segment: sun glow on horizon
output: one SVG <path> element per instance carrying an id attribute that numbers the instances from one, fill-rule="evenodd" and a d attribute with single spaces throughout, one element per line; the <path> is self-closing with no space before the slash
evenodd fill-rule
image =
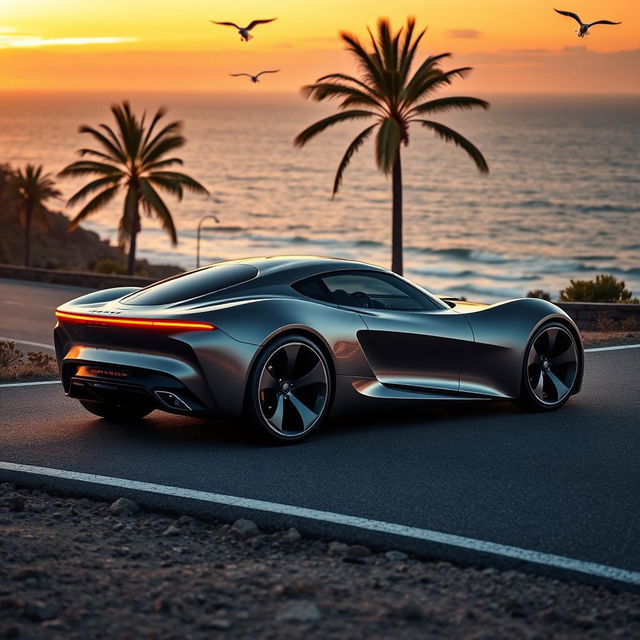
<path id="1" fill-rule="evenodd" d="M 388 16 L 396 30 L 413 14 L 420 29 L 428 28 L 420 50 L 424 55 L 449 51 L 456 55 L 452 64 L 475 67 L 470 81 L 465 81 L 465 90 L 525 92 L 640 92 L 640 4 L 635 0 L 612 0 L 603 8 L 601 0 L 580 0 L 579 7 L 563 6 L 559 8 L 576 10 L 585 20 L 610 19 L 623 22 L 618 26 L 596 26 L 586 41 L 577 40 L 573 20 L 554 13 L 551 0 L 525 0 L 515 3 L 502 0 L 485 0 L 481 7 L 476 0 L 432 0 L 427 7 L 417 0 L 396 0 L 392 8 L 383 0 L 310 0 L 302 6 L 293 0 L 275 0 L 265 9 L 264 0 L 246 0 L 240 7 L 235 0 L 221 0 L 213 5 L 203 0 L 183 0 L 178 9 L 172 0 L 112 0 L 87 11 L 84 0 L 24 0 L 19 3 L 0 0 L 3 24 L 0 28 L 0 89 L 112 89 L 226 91 L 293 91 L 329 71 L 350 69 L 350 59 L 338 34 L 342 31 L 356 33 L 364 42 L 380 16 Z M 231 21 L 244 25 L 254 18 L 276 18 L 274 22 L 256 27 L 251 42 L 242 42 L 234 28 L 210 24 L 210 20 Z M 283 72 L 249 88 L 228 73 L 247 72 L 256 73 L 263 68 L 282 68 Z M 587 42 L 589 48 L 571 49 Z M 55 56 L 47 52 L 55 46 Z"/>
<path id="2" fill-rule="evenodd" d="M 118 44 L 136 42 L 138 38 L 105 36 L 99 37 L 78 37 L 56 38 L 45 38 L 34 35 L 18 34 L 17 30 L 9 28 L 0 29 L 0 49 L 7 48 L 27 48 L 36 47 L 59 46 L 97 45 L 106 44 Z"/>

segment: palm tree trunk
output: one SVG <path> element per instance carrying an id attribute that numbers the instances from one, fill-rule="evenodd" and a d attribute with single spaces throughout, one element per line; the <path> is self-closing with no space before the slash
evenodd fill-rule
<path id="1" fill-rule="evenodd" d="M 33 210 L 32 206 L 27 203 L 25 213 L 25 220 L 24 243 L 24 266 L 29 268 L 30 264 L 30 230 L 32 218 Z"/>
<path id="2" fill-rule="evenodd" d="M 392 173 L 392 271 L 399 275 L 403 275 L 403 233 L 402 229 L 403 221 L 403 212 L 402 175 L 400 151 L 398 150 L 393 166 Z"/>
<path id="3" fill-rule="evenodd" d="M 140 218 L 138 208 L 138 202 L 136 198 L 134 213 L 134 218 L 133 227 L 131 231 L 128 261 L 128 275 L 134 275 L 135 271 L 135 263 L 136 245 L 137 235 L 140 230 Z"/>

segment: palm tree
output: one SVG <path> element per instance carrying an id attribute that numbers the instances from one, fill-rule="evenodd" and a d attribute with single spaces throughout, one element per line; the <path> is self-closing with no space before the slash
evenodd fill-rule
<path id="1" fill-rule="evenodd" d="M 348 146 L 335 175 L 332 197 L 338 192 L 345 171 L 353 155 L 376 130 L 375 153 L 377 167 L 386 175 L 392 174 L 392 270 L 401 275 L 403 271 L 402 250 L 402 188 L 401 145 L 408 145 L 410 124 L 419 124 L 428 129 L 445 142 L 452 142 L 464 150 L 472 159 L 481 173 L 488 173 L 488 166 L 481 152 L 469 140 L 453 129 L 424 117 L 434 113 L 480 107 L 486 109 L 490 106 L 486 101 L 470 97 L 447 97 L 428 99 L 440 89 L 451 84 L 455 77 L 463 77 L 471 68 L 466 67 L 443 71 L 439 62 L 451 55 L 446 53 L 428 57 L 411 73 L 418 46 L 426 31 L 422 31 L 414 37 L 415 19 L 409 18 L 403 35 L 403 29 L 392 35 L 389 19 L 379 19 L 377 26 L 377 38 L 369 31 L 372 51 L 368 52 L 356 36 L 344 32 L 340 34 L 350 52 L 354 55 L 361 71 L 360 77 L 339 73 L 328 74 L 302 89 L 304 95 L 317 101 L 335 99 L 340 100 L 338 112 L 319 121 L 302 131 L 295 139 L 294 144 L 301 147 L 318 134 L 335 124 L 355 120 L 375 119 L 374 123 L 359 133 Z"/>
<path id="2" fill-rule="evenodd" d="M 68 201 L 69 206 L 83 201 L 89 195 L 93 196 L 78 213 L 73 220 L 70 230 L 76 228 L 80 222 L 112 201 L 121 190 L 125 192 L 123 214 L 119 222 L 118 239 L 122 249 L 128 248 L 128 273 L 133 275 L 135 267 L 136 239 L 141 227 L 140 207 L 149 216 L 155 216 L 170 237 L 173 245 L 177 245 L 177 234 L 172 216 L 156 188 L 182 199 L 184 189 L 200 194 L 208 195 L 207 189 L 188 175 L 167 169 L 175 165 L 182 165 L 183 161 L 177 157 L 166 157 L 169 153 L 185 144 L 185 138 L 180 134 L 181 124 L 178 120 L 159 127 L 159 122 L 166 113 L 162 108 L 158 110 L 147 126 L 145 111 L 140 119 L 132 113 L 129 103 L 125 101 L 120 105 L 112 105 L 111 110 L 118 126 L 114 129 L 104 123 L 97 128 L 84 125 L 78 131 L 89 134 L 99 143 L 99 149 L 83 148 L 79 150 L 80 157 L 89 156 L 93 159 L 80 160 L 69 165 L 60 172 L 60 176 L 74 176 L 96 175 L 100 176 L 79 189 Z"/>
<path id="3" fill-rule="evenodd" d="M 10 192 L 14 177 L 14 172 L 9 164 L 0 164 L 0 219 L 11 214 L 10 207 Z"/>
<path id="4" fill-rule="evenodd" d="M 25 168 L 16 170 L 9 184 L 8 193 L 8 201 L 18 214 L 20 223 L 24 226 L 24 266 L 30 266 L 30 235 L 32 224 L 35 223 L 47 228 L 48 224 L 46 202 L 51 199 L 61 197 L 61 192 L 56 188 L 55 183 L 50 174 L 43 174 L 43 165 L 37 166 L 28 163 Z"/>

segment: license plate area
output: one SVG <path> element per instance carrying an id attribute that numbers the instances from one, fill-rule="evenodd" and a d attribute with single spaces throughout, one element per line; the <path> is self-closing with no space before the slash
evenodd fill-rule
<path id="1" fill-rule="evenodd" d="M 132 377 L 131 371 L 118 367 L 95 365 L 82 365 L 78 366 L 74 375 L 81 378 L 95 378 L 113 380 L 126 380 Z"/>

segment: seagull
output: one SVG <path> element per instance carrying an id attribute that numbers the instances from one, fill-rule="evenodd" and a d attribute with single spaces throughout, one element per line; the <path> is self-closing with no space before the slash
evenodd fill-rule
<path id="1" fill-rule="evenodd" d="M 618 25 L 622 22 L 614 22 L 607 20 L 601 20 L 590 23 L 583 23 L 577 14 L 567 11 L 563 11 L 554 9 L 557 13 L 566 16 L 570 17 L 576 20 L 580 26 L 576 32 L 579 38 L 582 38 L 589 35 L 588 31 L 590 27 L 600 24 L 611 25 Z"/>
<path id="2" fill-rule="evenodd" d="M 231 26 L 237 29 L 240 35 L 242 41 L 247 42 L 254 37 L 248 33 L 256 26 L 260 24 L 270 23 L 278 18 L 273 19 L 254 20 L 245 27 L 241 27 L 236 24 L 232 22 L 218 22 L 211 20 L 209 21 L 214 24 L 226 26 Z"/>
<path id="3" fill-rule="evenodd" d="M 255 75 L 252 75 L 247 73 L 243 73 L 229 74 L 230 76 L 235 77 L 246 76 L 250 78 L 253 83 L 259 83 L 259 77 L 264 74 L 271 73 L 276 73 L 280 71 L 280 69 L 277 70 L 268 70 L 262 71 Z"/>

